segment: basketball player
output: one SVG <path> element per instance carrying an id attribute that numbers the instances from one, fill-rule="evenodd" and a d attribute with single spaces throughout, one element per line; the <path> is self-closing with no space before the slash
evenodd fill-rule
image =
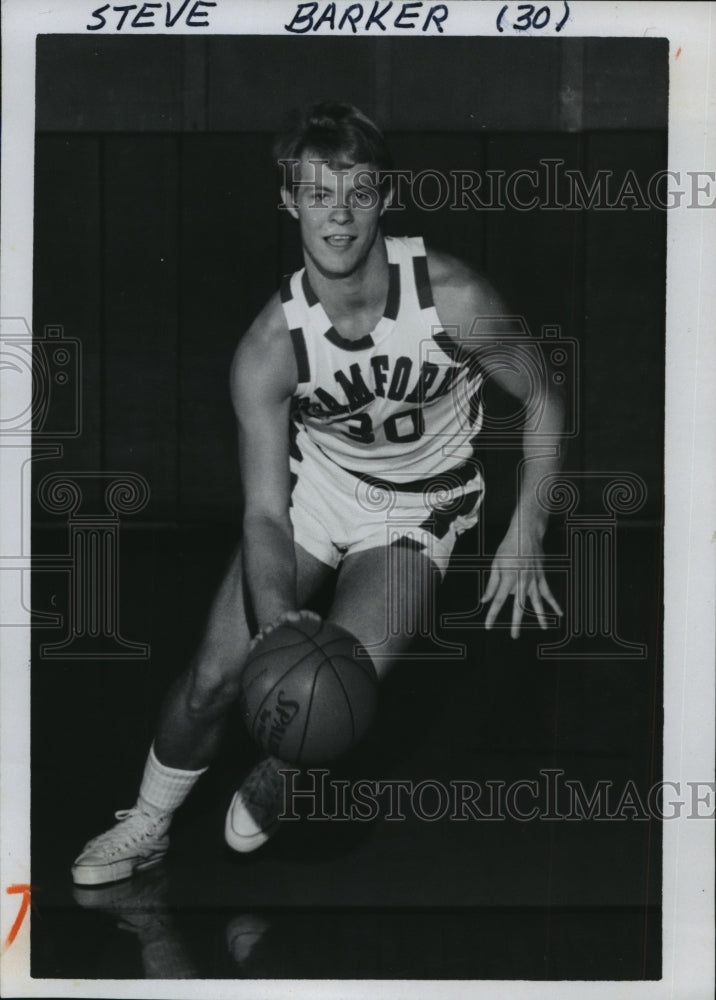
<path id="1" fill-rule="evenodd" d="M 525 460 L 514 516 L 496 555 L 483 599 L 489 606 L 485 623 L 488 629 L 511 597 L 511 636 L 517 637 L 528 600 L 542 628 L 551 612 L 562 613 L 547 584 L 540 560 L 547 516 L 537 503 L 536 486 L 557 464 L 536 441 L 558 440 L 563 415 L 535 341 L 530 373 L 510 338 L 497 342 L 495 318 L 507 315 L 502 301 L 486 279 L 452 257 L 426 249 L 420 238 L 384 238 L 380 224 L 391 195 L 384 176 L 391 163 L 382 134 L 364 114 L 349 104 L 326 103 L 311 109 L 279 142 L 285 208 L 299 224 L 305 268 L 286 279 L 240 341 L 230 373 L 244 492 L 243 540 L 215 600 L 200 650 L 166 698 L 135 806 L 115 815 L 120 822 L 86 846 L 71 869 L 75 883 L 85 885 L 117 881 L 158 862 L 167 851 L 170 819 L 215 755 L 229 706 L 238 698 L 241 670 L 252 643 L 279 624 L 309 616 L 311 599 L 330 574 L 336 579 L 329 619 L 351 632 L 371 653 L 380 679 L 407 649 L 417 620 L 430 611 L 436 576 L 443 576 L 457 536 L 476 523 L 484 487 L 474 449 L 482 420 L 480 389 L 484 377 L 492 377 L 539 418 L 523 435 Z M 240 852 L 256 849 L 274 832 L 282 803 L 281 761 L 269 756 L 253 770 L 231 802 L 225 832 L 229 845 Z"/>

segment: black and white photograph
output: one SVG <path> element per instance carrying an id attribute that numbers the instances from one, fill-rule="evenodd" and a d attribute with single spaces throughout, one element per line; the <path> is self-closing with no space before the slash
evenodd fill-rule
<path id="1" fill-rule="evenodd" d="M 32 3 L 3 4 L 0 640 L 2 644 L 2 995 L 12 996 L 392 996 L 704 998 L 713 994 L 714 466 L 713 207 L 716 203 L 712 4 L 320 2 Z"/>

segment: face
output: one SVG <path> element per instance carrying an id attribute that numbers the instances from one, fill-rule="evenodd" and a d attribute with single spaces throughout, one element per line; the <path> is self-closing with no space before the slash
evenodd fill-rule
<path id="1" fill-rule="evenodd" d="M 293 191 L 283 190 L 284 203 L 291 215 L 299 221 L 304 252 L 323 275 L 330 277 L 343 277 L 353 274 L 368 258 L 379 231 L 379 221 L 387 205 L 376 186 L 371 165 L 364 163 L 338 169 L 331 168 L 326 161 L 313 158 L 307 152 L 296 169 Z"/>

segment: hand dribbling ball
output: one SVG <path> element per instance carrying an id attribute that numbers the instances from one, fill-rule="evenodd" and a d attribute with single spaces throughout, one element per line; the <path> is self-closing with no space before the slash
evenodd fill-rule
<path id="1" fill-rule="evenodd" d="M 326 763 L 337 758 L 363 737 L 373 720 L 376 708 L 378 679 L 372 661 L 356 638 L 336 624 L 306 618 L 298 622 L 279 625 L 257 643 L 249 656 L 241 678 L 241 707 L 250 735 L 265 752 L 289 762 L 302 765 Z"/>

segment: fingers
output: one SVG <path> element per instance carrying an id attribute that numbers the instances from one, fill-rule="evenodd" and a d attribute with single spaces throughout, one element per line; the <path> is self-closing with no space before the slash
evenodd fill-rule
<path id="1" fill-rule="evenodd" d="M 536 582 L 533 580 L 530 584 L 527 594 L 534 609 L 541 629 L 547 629 L 548 626 L 543 605 Z"/>
<path id="2" fill-rule="evenodd" d="M 499 569 L 493 569 L 486 589 L 482 597 L 482 603 L 492 602 L 485 619 L 485 628 L 490 630 L 509 596 L 514 595 L 511 619 L 511 637 L 517 639 L 520 633 L 528 598 L 536 616 L 541 630 L 549 627 L 547 606 L 559 616 L 563 615 L 562 609 L 554 597 L 543 575 L 536 577 L 525 571 L 512 571 L 503 574 Z"/>
<path id="3" fill-rule="evenodd" d="M 500 579 L 500 571 L 492 567 L 487 586 L 484 591 L 481 600 L 482 603 L 486 603 L 494 598 Z"/>
<path id="4" fill-rule="evenodd" d="M 563 616 L 563 611 L 553 595 L 544 576 L 541 576 L 538 585 L 541 596 L 550 604 L 553 609 L 559 616 Z"/>
<path id="5" fill-rule="evenodd" d="M 503 577 L 500 581 L 485 620 L 485 628 L 490 629 L 509 595 L 514 590 L 509 577 Z M 489 600 L 488 591 L 483 599 Z"/>
<path id="6" fill-rule="evenodd" d="M 249 644 L 249 652 L 252 652 L 256 645 L 278 627 L 285 624 L 296 624 L 303 620 L 309 620 L 320 622 L 322 618 L 316 612 L 306 609 L 300 610 L 291 610 L 281 613 L 276 619 L 263 625 Z"/>
<path id="7" fill-rule="evenodd" d="M 276 619 L 268 625 L 268 630 L 271 631 L 281 625 L 286 624 L 297 623 L 301 621 L 302 616 L 301 611 L 291 610 L 283 613 Z"/>
<path id="8" fill-rule="evenodd" d="M 526 585 L 523 573 L 517 572 L 517 583 L 515 595 L 513 603 L 511 629 L 511 638 L 516 639 L 519 637 L 521 623 L 525 606 L 525 600 Z"/>

